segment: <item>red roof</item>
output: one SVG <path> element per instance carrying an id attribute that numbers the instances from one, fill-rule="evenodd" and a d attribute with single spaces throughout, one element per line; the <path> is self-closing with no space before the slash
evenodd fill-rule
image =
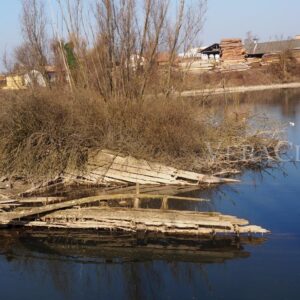
<path id="1" fill-rule="evenodd" d="M 169 62 L 171 57 L 171 54 L 167 52 L 160 52 L 162 53 L 158 53 L 156 56 L 156 60 L 158 63 L 162 63 Z"/>

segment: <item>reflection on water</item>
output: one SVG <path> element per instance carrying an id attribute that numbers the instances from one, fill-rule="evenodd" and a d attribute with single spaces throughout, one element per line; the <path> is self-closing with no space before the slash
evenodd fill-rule
<path id="1" fill-rule="evenodd" d="M 285 163 L 282 169 L 268 170 L 269 174 L 265 173 L 247 172 L 242 175 L 242 184 L 226 185 L 210 190 L 194 192 L 193 196 L 198 196 L 212 199 L 212 205 L 206 208 L 248 219 L 251 223 L 260 225 L 272 231 L 272 235 L 266 239 L 243 240 L 239 241 L 229 239 L 221 241 L 195 241 L 183 240 L 180 244 L 170 241 L 150 239 L 141 241 L 130 236 L 113 238 L 96 235 L 92 239 L 82 235 L 71 238 L 69 234 L 31 233 L 32 237 L 16 231 L 13 235 L 2 232 L 0 239 L 0 277 L 1 299 L 175 299 L 298 299 L 300 291 L 300 205 L 299 164 Z M 287 128 L 289 141 L 300 145 L 300 91 L 284 91 L 252 93 L 227 96 L 225 105 L 239 106 L 243 109 L 251 109 L 255 112 L 263 112 L 286 124 L 293 122 L 296 126 Z"/>
<path id="2" fill-rule="evenodd" d="M 204 237 L 198 238 L 168 237 L 156 234 L 151 234 L 141 237 L 129 234 L 120 234 L 100 233 L 95 231 L 83 232 L 51 231 L 51 235 L 46 231 L 27 231 L 1 231 L 0 236 L 3 241 L 0 246 L 0 254 L 9 258 L 29 257 L 39 255 L 61 257 L 70 261 L 97 262 L 117 262 L 121 263 L 138 261 L 171 260 L 201 263 L 221 263 L 231 259 L 242 258 L 248 258 L 251 254 L 244 249 L 246 245 L 260 245 L 267 240 L 265 237 L 243 237 L 239 238 L 231 237 Z"/>
<path id="3" fill-rule="evenodd" d="M 218 240 L 187 240 L 175 241 L 149 237 L 146 241 L 137 239 L 131 236 L 113 236 L 107 235 L 59 232 L 49 234 L 45 232 L 28 232 L 17 231 L 9 232 L 1 231 L 0 236 L 2 241 L 0 248 L 1 283 L 4 288 L 4 281 L 19 284 L 16 273 L 20 272 L 27 275 L 22 280 L 23 285 L 28 279 L 30 285 L 36 289 L 35 293 L 40 296 L 44 291 L 44 284 L 56 295 L 55 299 L 80 299 L 83 293 L 78 295 L 77 284 L 80 284 L 87 299 L 96 299 L 96 295 L 113 295 L 112 299 L 152 299 L 157 298 L 157 290 L 164 290 L 164 282 L 171 279 L 175 282 L 185 282 L 191 291 L 201 282 L 207 290 L 211 290 L 211 283 L 205 267 L 209 264 L 223 264 L 228 260 L 249 258 L 250 253 L 244 249 L 244 245 L 258 245 L 264 242 L 265 238 L 245 238 L 238 240 L 229 238 Z M 4 295 L 16 297 L 21 296 L 18 290 L 5 290 Z M 53 299 L 45 295 L 45 299 Z"/>

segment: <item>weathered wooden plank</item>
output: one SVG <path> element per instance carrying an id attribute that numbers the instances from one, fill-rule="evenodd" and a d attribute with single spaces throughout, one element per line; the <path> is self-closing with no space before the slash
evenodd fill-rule
<path id="1" fill-rule="evenodd" d="M 93 184 L 104 184 L 111 183 L 124 184 L 129 182 L 124 180 L 119 180 L 115 178 L 110 178 L 106 176 L 105 176 L 108 170 L 107 168 L 105 171 L 106 172 L 102 172 L 98 173 L 98 169 L 96 169 L 96 170 L 88 172 L 82 175 L 84 179 L 88 180 L 89 181 Z M 73 176 L 74 180 L 76 180 L 76 176 Z"/>
<path id="2" fill-rule="evenodd" d="M 159 179 L 161 181 L 165 183 L 166 182 L 174 180 L 174 178 L 173 174 L 168 174 L 161 172 L 156 171 L 151 169 L 147 162 L 142 160 L 138 161 L 138 160 L 131 157 L 123 158 L 119 157 L 118 156 L 112 165 L 111 164 L 111 169 L 130 173 L 140 175 L 147 176 L 151 178 Z"/>
<path id="3" fill-rule="evenodd" d="M 183 218 L 184 214 L 179 214 L 177 213 L 173 215 L 160 213 L 159 217 L 155 211 L 156 215 L 150 214 L 145 215 L 137 209 L 126 212 L 118 210 L 112 210 L 112 214 L 106 209 L 102 210 L 102 209 L 93 210 L 87 209 L 82 209 L 80 210 L 76 210 L 68 211 L 63 214 L 55 214 L 44 217 L 41 219 L 52 219 L 56 222 L 69 222 L 67 223 L 78 222 L 85 223 L 94 222 L 110 224 L 115 224 L 119 227 L 124 226 L 134 227 L 139 224 L 143 224 L 146 226 L 164 226 L 182 228 L 193 228 L 197 230 L 198 226 L 205 227 L 212 227 L 233 229 L 232 222 L 200 216 L 193 216 L 192 220 L 190 215 L 189 218 Z"/>
<path id="4" fill-rule="evenodd" d="M 122 156 L 122 154 L 115 152 L 114 152 L 107 150 L 98 150 L 89 153 L 89 164 L 93 164 L 97 165 L 102 162 L 102 163 L 107 164 L 111 164 L 114 160 L 116 156 Z"/>
<path id="5" fill-rule="evenodd" d="M 173 182 L 176 185 L 177 181 L 171 178 L 165 179 L 158 177 L 149 176 L 146 174 L 134 172 L 135 169 L 129 167 L 125 165 L 118 165 L 114 164 L 113 166 L 107 167 L 90 168 L 83 174 L 81 176 L 92 182 L 97 183 L 113 182 L 120 183 L 126 183 L 126 182 L 146 184 L 169 184 Z M 125 169 L 126 168 L 130 171 L 126 171 Z"/>
<path id="6" fill-rule="evenodd" d="M 145 160 L 123 155 L 108 153 L 105 151 L 100 151 L 89 160 L 88 167 L 88 172 L 92 172 L 99 175 L 100 177 L 103 176 L 105 181 L 105 176 L 111 180 L 115 178 L 119 180 L 123 180 L 127 177 L 129 182 L 138 182 L 144 184 L 148 181 L 150 182 L 155 182 L 169 184 L 189 184 L 188 180 L 197 183 L 208 183 L 213 184 L 227 182 L 237 182 L 239 180 L 227 179 L 181 170 L 175 168 L 152 162 L 149 162 Z"/>
<path id="7" fill-rule="evenodd" d="M 58 211 L 41 218 L 41 220 L 28 223 L 27 226 L 39 226 L 52 228 L 95 229 L 118 230 L 133 232 L 139 231 L 158 232 L 172 234 L 184 234 L 189 235 L 210 234 L 218 234 L 216 233 L 228 234 L 268 233 L 268 231 L 258 226 L 253 226 L 249 225 L 248 221 L 231 216 L 224 216 L 219 214 L 213 215 L 202 213 L 175 211 L 162 211 L 152 210 L 109 208 L 83 208 L 79 210 L 72 209 L 65 211 Z"/>
<path id="8" fill-rule="evenodd" d="M 123 170 L 117 171 L 119 170 L 113 169 L 109 169 L 104 178 L 104 180 L 107 178 L 111 178 L 111 179 L 115 178 L 119 180 L 128 181 L 133 183 L 148 184 L 156 184 L 154 185 L 161 184 L 180 184 L 178 183 L 180 182 L 175 179 L 170 179 L 168 180 L 156 177 L 151 177 L 140 174 L 129 173 Z"/>
<path id="9" fill-rule="evenodd" d="M 192 180 L 198 182 L 203 182 L 212 184 L 230 182 L 239 182 L 239 180 L 230 179 L 222 178 L 217 177 L 208 175 L 200 174 L 187 171 L 179 170 L 176 173 L 176 177 L 179 178 L 187 179 Z"/>
<path id="10" fill-rule="evenodd" d="M 226 170 L 215 173 L 213 175 L 217 177 L 226 176 L 224 177 L 228 176 L 241 174 L 241 171 L 240 170 L 232 169 L 228 169 L 230 170 Z"/>
<path id="11" fill-rule="evenodd" d="M 0 200 L 0 204 L 9 204 L 14 203 L 17 201 L 12 199 L 8 199 L 6 200 Z"/>
<path id="12" fill-rule="evenodd" d="M 62 197 L 37 197 L 33 198 L 23 198 L 18 200 L 18 203 L 23 206 L 36 206 L 41 205 L 39 206 L 57 203 L 64 201 L 66 201 L 66 198 Z"/>
<path id="13" fill-rule="evenodd" d="M 168 185 L 140 185 L 140 193 L 143 194 L 165 195 L 167 195 L 171 196 L 194 191 L 199 190 L 199 186 L 188 186 Z M 136 185 L 129 185 L 131 186 L 113 187 L 105 188 L 100 190 L 95 194 L 97 195 L 112 194 L 126 194 L 135 193 L 136 189 Z"/>
<path id="14" fill-rule="evenodd" d="M 24 197 L 30 196 L 38 193 L 41 194 L 50 190 L 51 189 L 55 189 L 62 188 L 66 186 L 71 183 L 71 180 L 67 178 L 62 177 L 58 177 L 54 179 L 47 182 L 41 183 L 40 184 L 33 187 L 24 192 L 20 193 L 19 196 Z"/>
<path id="15" fill-rule="evenodd" d="M 10 204 L 0 204 L 0 209 L 13 209 L 21 206 L 21 204 L 16 203 L 12 203 Z"/>

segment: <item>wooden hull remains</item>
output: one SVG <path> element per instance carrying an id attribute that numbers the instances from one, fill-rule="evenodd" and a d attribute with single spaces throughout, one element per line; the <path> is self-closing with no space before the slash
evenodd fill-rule
<path id="1" fill-rule="evenodd" d="M 223 178 L 186 171 L 122 155 L 107 150 L 103 150 L 90 154 L 86 170 L 76 174 L 69 172 L 52 181 L 42 184 L 22 193 L 15 199 L 1 199 L 0 204 L 0 227 L 6 228 L 13 227 L 23 227 L 29 229 L 35 229 L 83 231 L 110 232 L 147 235 L 152 234 L 160 234 L 167 236 L 196 238 L 200 237 L 233 236 L 263 234 L 270 232 L 266 229 L 252 225 L 246 220 L 213 212 L 195 212 L 170 209 L 169 200 L 175 200 L 185 202 L 201 202 L 206 203 L 210 200 L 181 196 L 177 195 L 193 189 L 198 189 L 201 184 L 210 184 L 233 183 L 238 182 L 238 180 Z M 97 193 L 81 198 L 64 196 L 63 191 L 66 187 L 68 182 L 84 187 L 96 186 L 101 188 Z M 159 206 L 155 209 L 144 208 L 143 202 L 158 200 Z M 62 193 L 55 193 L 56 189 L 62 189 Z"/>
<path id="2" fill-rule="evenodd" d="M 25 225 L 28 226 L 62 229 L 67 228 L 76 230 L 81 229 L 114 231 L 115 232 L 146 233 L 160 233 L 169 236 L 202 236 L 206 235 L 210 236 L 221 235 L 231 235 L 238 236 L 242 234 L 264 234 L 270 232 L 258 226 L 251 226 L 247 220 L 237 218 L 232 216 L 228 216 L 217 213 L 206 213 L 182 211 L 167 211 L 144 209 L 105 208 L 83 208 L 81 209 L 71 209 L 67 211 L 59 211 L 43 217 L 38 221 L 31 222 Z"/>
<path id="3" fill-rule="evenodd" d="M 50 230 L 64 229 L 73 230 L 93 230 L 113 232 L 141 233 L 145 234 L 150 233 L 159 233 L 168 236 L 190 236 L 194 237 L 205 236 L 210 236 L 212 237 L 221 235 L 228 236 L 252 235 L 269 233 L 269 231 L 257 226 L 249 225 L 249 221 L 231 216 L 223 215 L 219 213 L 205 212 L 175 211 L 171 210 L 110 207 L 78 207 L 55 211 L 39 216 L 39 212 L 43 214 L 43 208 L 35 209 L 34 213 L 26 212 L 0 214 L 0 223 L 2 227 L 21 226 L 27 228 L 44 228 Z"/>

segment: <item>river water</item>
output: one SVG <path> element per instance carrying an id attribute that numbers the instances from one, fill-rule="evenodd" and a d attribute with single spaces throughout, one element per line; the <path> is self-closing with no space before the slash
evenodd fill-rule
<path id="1" fill-rule="evenodd" d="M 50 247 L 29 239 L 10 244 L 7 237 L 0 240 L 0 299 L 58 299 L 214 299 L 273 299 L 300 299 L 300 164 L 288 162 L 283 164 L 280 169 L 270 170 L 266 173 L 247 172 L 242 175 L 242 184 L 222 186 L 215 190 L 196 192 L 197 196 L 209 197 L 212 201 L 212 205 L 216 210 L 247 219 L 253 224 L 259 225 L 272 231 L 272 234 L 260 242 L 247 244 L 240 252 L 218 248 L 216 257 L 203 257 L 196 252 L 183 255 L 174 252 L 170 253 L 121 249 L 117 251 L 100 249 L 97 253 L 88 251 L 88 245 Z M 300 145 L 300 91 L 291 90 L 262 93 L 248 94 L 239 98 L 240 105 L 268 115 L 286 124 L 292 122 L 295 126 L 288 125 L 288 138 L 290 142 Z M 291 150 L 290 155 L 297 159 L 295 151 Z"/>

